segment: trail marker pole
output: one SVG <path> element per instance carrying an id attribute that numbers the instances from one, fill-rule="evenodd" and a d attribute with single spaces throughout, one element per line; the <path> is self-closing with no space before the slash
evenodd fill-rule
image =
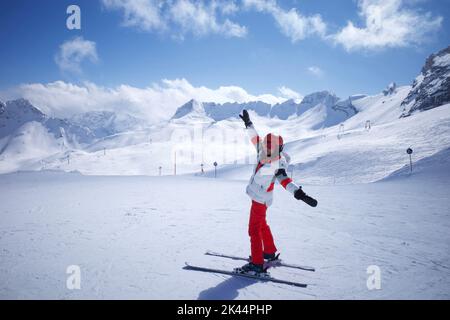
<path id="1" fill-rule="evenodd" d="M 412 155 L 413 151 L 412 148 L 408 148 L 407 151 L 406 151 L 409 156 L 410 162 L 410 172 L 411 174 L 413 169 L 412 162 Z"/>
<path id="2" fill-rule="evenodd" d="M 176 170 L 177 168 L 176 169 L 176 164 L 177 158 L 176 159 L 177 155 L 177 154 L 175 151 L 174 160 L 174 174 L 176 177 Z"/>
<path id="3" fill-rule="evenodd" d="M 214 174 L 215 172 L 214 176 L 216 179 L 217 175 L 217 171 L 216 170 L 218 163 L 216 162 L 213 163 L 215 169 L 214 170 Z"/>

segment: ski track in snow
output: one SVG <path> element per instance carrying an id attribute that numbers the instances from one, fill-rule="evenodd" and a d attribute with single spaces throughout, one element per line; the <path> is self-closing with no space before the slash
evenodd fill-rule
<path id="1" fill-rule="evenodd" d="M 243 263 L 205 255 L 204 251 L 211 250 L 242 256 L 250 254 L 247 226 L 250 201 L 245 194 L 245 182 L 195 177 L 88 176 L 72 173 L 44 172 L 29 172 L 0 175 L 0 299 L 78 299 L 82 298 L 195 299 L 450 299 L 450 206 L 448 199 L 449 179 L 432 180 L 418 175 L 380 183 L 337 186 L 304 186 L 305 191 L 319 199 L 319 207 L 311 208 L 295 200 L 278 185 L 273 206 L 268 210 L 268 219 L 278 247 L 287 262 L 316 266 L 316 273 L 284 268 L 272 269 L 271 274 L 278 278 L 310 284 L 306 289 L 183 270 L 184 261 L 204 266 L 231 269 Z M 78 264 L 81 268 L 81 290 L 66 290 L 66 267 Z M 366 268 L 377 264 L 381 269 L 381 290 L 368 291 Z"/>

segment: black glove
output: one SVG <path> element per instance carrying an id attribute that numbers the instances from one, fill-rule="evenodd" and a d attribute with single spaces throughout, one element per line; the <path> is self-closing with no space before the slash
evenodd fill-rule
<path id="1" fill-rule="evenodd" d="M 303 201 L 312 207 L 316 207 L 318 203 L 317 200 L 316 200 L 309 196 L 305 194 L 301 187 L 299 187 L 297 191 L 294 193 L 294 197 L 298 200 L 302 200 Z"/>
<path id="2" fill-rule="evenodd" d="M 300 186 L 296 192 L 295 190 L 294 197 L 298 200 L 302 200 L 306 195 Z"/>
<path id="3" fill-rule="evenodd" d="M 252 125 L 252 123 L 249 116 L 248 111 L 244 109 L 242 115 L 239 114 L 239 117 L 244 121 L 246 128 L 247 128 Z"/>

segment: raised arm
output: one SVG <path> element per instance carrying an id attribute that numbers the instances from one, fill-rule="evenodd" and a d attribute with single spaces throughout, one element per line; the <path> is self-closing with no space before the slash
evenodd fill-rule
<path id="1" fill-rule="evenodd" d="M 243 114 L 238 116 L 244 121 L 247 130 L 246 130 L 250 140 L 257 150 L 259 153 L 261 140 L 252 122 L 251 121 L 247 110 L 243 109 Z"/>

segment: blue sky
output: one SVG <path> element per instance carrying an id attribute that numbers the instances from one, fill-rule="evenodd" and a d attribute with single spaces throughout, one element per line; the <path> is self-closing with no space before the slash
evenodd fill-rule
<path id="1" fill-rule="evenodd" d="M 305 0 L 289 1 L 257 0 L 231 1 L 172 0 L 157 8 L 152 0 L 39 0 L 7 0 L 0 3 L 0 67 L 2 71 L 0 90 L 10 90 L 22 84 L 45 84 L 57 81 L 78 85 L 88 82 L 106 88 L 114 88 L 122 84 L 137 88 L 145 88 L 166 79 L 184 79 L 195 88 L 202 86 L 213 89 L 223 86 L 237 86 L 254 95 L 269 94 L 280 95 L 280 88 L 286 87 L 302 95 L 324 89 L 331 90 L 341 97 L 356 93 L 378 93 L 392 80 L 400 84 L 410 84 L 421 68 L 427 56 L 450 44 L 450 0 L 359 0 Z M 81 10 L 81 30 L 66 29 L 67 6 L 77 4 Z M 89 49 L 61 58 L 61 46 L 76 39 L 92 45 Z M 365 23 L 381 16 L 381 30 L 375 26 L 371 29 Z M 62 59 L 73 67 L 64 66 Z M 188 10 L 195 10 L 191 17 Z M 408 23 L 402 25 L 401 18 Z M 398 34 L 397 30 L 407 30 Z"/>

